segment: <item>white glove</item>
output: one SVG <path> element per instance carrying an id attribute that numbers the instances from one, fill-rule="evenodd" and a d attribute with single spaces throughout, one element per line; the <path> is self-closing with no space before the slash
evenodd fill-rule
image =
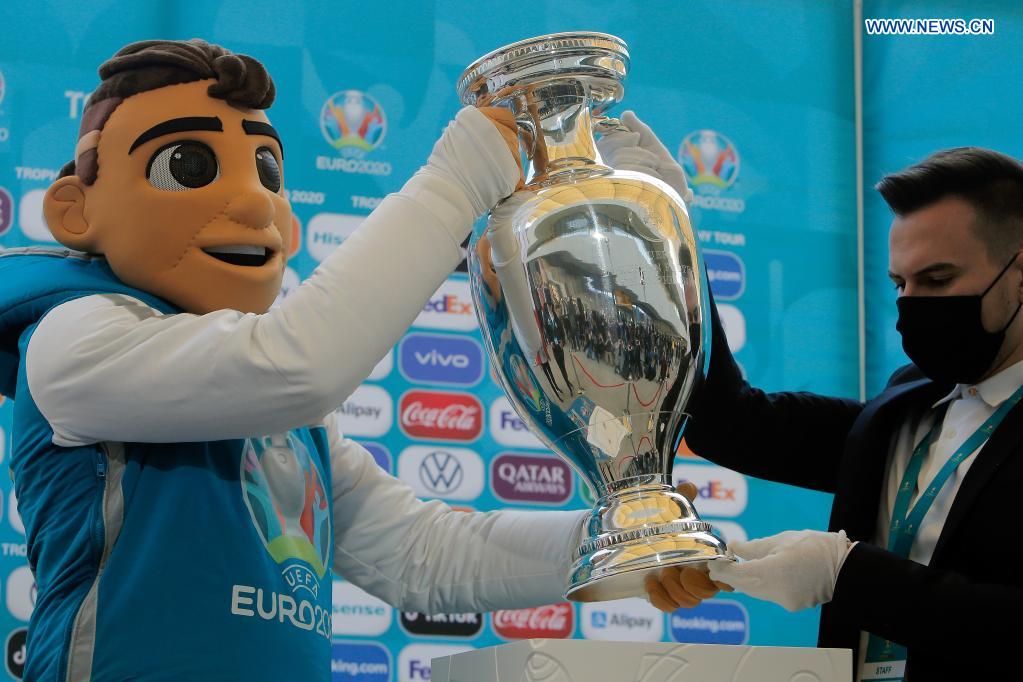
<path id="1" fill-rule="evenodd" d="M 471 231 L 472 222 L 484 214 L 502 199 L 513 193 L 521 174 L 521 170 L 496 125 L 483 113 L 473 106 L 467 106 L 460 110 L 435 144 L 427 163 L 402 188 L 401 193 L 426 205 L 453 234 L 457 244 Z"/>
<path id="2" fill-rule="evenodd" d="M 693 194 L 687 184 L 684 172 L 672 155 L 648 126 L 638 119 L 633 111 L 625 111 L 620 120 L 629 131 L 614 131 L 604 134 L 597 142 L 597 148 L 604 161 L 615 169 L 636 171 L 646 173 L 660 179 L 677 191 L 688 207 L 692 202 Z"/>
<path id="3" fill-rule="evenodd" d="M 843 530 L 836 533 L 806 530 L 802 531 L 786 531 L 776 535 L 747 542 L 733 542 L 728 547 L 744 561 L 736 562 L 720 561 L 710 562 L 710 578 L 725 583 L 736 590 L 757 598 L 774 602 L 791 611 L 813 607 L 831 601 L 841 567 L 852 545 Z"/>

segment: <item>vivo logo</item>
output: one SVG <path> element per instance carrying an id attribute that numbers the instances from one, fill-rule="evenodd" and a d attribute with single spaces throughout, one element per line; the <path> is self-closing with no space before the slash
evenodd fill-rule
<path id="1" fill-rule="evenodd" d="M 459 336 L 412 333 L 406 336 L 401 343 L 399 352 L 401 373 L 410 381 L 424 383 L 462 385 L 475 385 L 482 379 L 484 372 L 483 348 L 473 339 Z"/>

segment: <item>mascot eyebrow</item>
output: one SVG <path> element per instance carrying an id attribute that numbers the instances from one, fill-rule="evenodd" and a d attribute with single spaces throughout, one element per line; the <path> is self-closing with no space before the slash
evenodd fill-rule
<path id="1" fill-rule="evenodd" d="M 138 147 L 153 139 L 170 134 L 192 131 L 204 131 L 223 132 L 223 125 L 219 117 L 182 117 L 162 122 L 150 128 L 144 132 L 134 141 L 129 150 L 129 156 Z M 264 135 L 275 139 L 280 147 L 283 158 L 283 145 L 277 132 L 270 124 L 260 121 L 242 120 L 243 131 L 248 135 Z"/>

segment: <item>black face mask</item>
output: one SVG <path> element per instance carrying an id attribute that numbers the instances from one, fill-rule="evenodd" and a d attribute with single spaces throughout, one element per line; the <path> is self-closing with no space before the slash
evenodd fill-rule
<path id="1" fill-rule="evenodd" d="M 1002 329 L 996 332 L 988 332 L 982 325 L 982 303 L 985 296 L 1015 261 L 1015 256 L 980 295 L 948 296 L 902 296 L 897 299 L 898 316 L 897 329 L 901 334 L 903 348 L 907 355 L 924 374 L 933 380 L 944 383 L 972 384 L 977 382 L 990 367 L 1003 343 L 1006 330 L 1023 306 L 1023 302 Z"/>

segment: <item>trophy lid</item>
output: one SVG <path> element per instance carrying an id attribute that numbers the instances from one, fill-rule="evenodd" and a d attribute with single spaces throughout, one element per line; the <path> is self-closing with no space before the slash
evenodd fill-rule
<path id="1" fill-rule="evenodd" d="M 584 78 L 594 84 L 600 84 L 605 93 L 600 99 L 610 104 L 621 98 L 622 85 L 630 63 L 628 48 L 624 40 L 612 35 L 598 32 L 578 31 L 543 35 L 513 43 L 482 56 L 469 66 L 458 80 L 457 91 L 461 102 L 466 105 L 487 105 L 496 98 L 507 97 L 519 89 L 558 77 L 570 76 Z"/>

